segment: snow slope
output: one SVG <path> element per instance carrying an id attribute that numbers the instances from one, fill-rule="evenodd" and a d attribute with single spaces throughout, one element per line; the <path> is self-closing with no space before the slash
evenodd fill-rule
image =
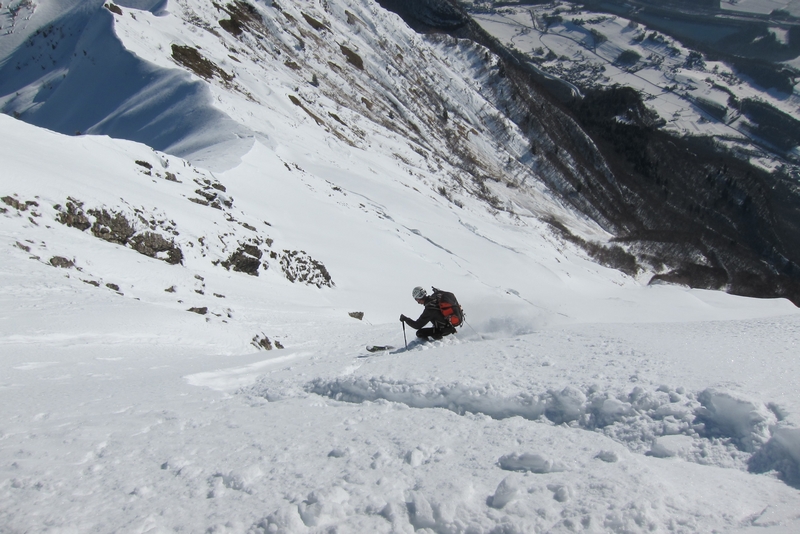
<path id="1" fill-rule="evenodd" d="M 187 200 L 211 174 L 141 145 L 92 136 L 64 137 L 3 117 L 3 190 L 9 192 L 2 216 L 2 411 L 0 520 L 7 531 L 125 531 L 314 532 L 493 531 L 700 531 L 797 526 L 797 370 L 798 315 L 793 305 L 662 286 L 646 288 L 614 272 L 594 267 L 535 229 L 486 216 L 484 208 L 460 210 L 461 222 L 435 198 L 399 184 L 387 191 L 368 180 L 349 182 L 318 161 L 315 173 L 281 165 L 274 151 L 255 148 L 240 166 L 220 176 L 233 207 L 219 210 Z M 183 264 L 172 265 L 58 222 L 54 205 L 68 198 L 129 214 L 139 211 L 184 250 Z M 393 316 L 416 311 L 407 290 L 417 283 L 434 283 L 458 292 L 469 322 L 455 338 L 368 357 L 363 344 L 378 341 L 403 346 L 402 331 Z M 264 252 L 298 246 L 325 260 L 336 287 L 291 284 L 274 259 L 257 277 L 213 264 L 254 231 L 275 241 Z M 367 176 L 375 161 L 365 152 L 351 166 Z M 251 341 L 265 336 L 282 350 L 258 351 Z M 72 269 L 48 264 L 55 255 L 75 261 Z M 363 322 L 349 317 L 350 311 L 365 311 Z M 205 316 L 186 310 L 207 307 Z"/>
<path id="2" fill-rule="evenodd" d="M 159 79 L 202 84 L 215 109 L 253 133 L 235 159 L 214 140 L 193 162 L 144 144 L 98 135 L 62 135 L 0 114 L 0 248 L 0 526 L 7 532 L 196 532 L 700 532 L 721 531 L 790 532 L 800 527 L 800 452 L 797 349 L 800 315 L 792 304 L 661 285 L 656 287 L 597 265 L 553 233 L 537 216 L 555 214 L 583 233 L 603 239 L 604 233 L 531 185 L 527 195 L 508 193 L 516 212 L 499 211 L 466 191 L 439 194 L 440 174 L 455 168 L 444 156 L 423 157 L 396 124 L 381 127 L 369 110 L 356 113 L 301 87 L 289 70 L 242 55 L 238 61 L 254 72 L 248 83 L 243 66 L 234 79 L 245 89 L 228 91 L 218 77 L 205 83 L 152 54 L 147 63 Z M 230 73 L 213 34 L 168 13 L 208 5 L 171 2 L 113 16 L 121 52 L 140 59 L 189 33 L 201 33 L 201 49 Z M 462 113 L 480 115 L 479 92 L 469 92 L 471 48 L 424 41 L 369 1 L 308 4 L 340 14 L 341 29 L 350 15 L 383 24 L 420 48 L 422 59 L 466 74 L 452 81 L 462 89 L 441 97 L 465 102 Z M 409 295 L 415 284 L 454 290 L 466 311 L 468 324 L 445 341 L 421 344 L 398 324 L 397 316 L 420 311 Z M 370 356 L 363 346 L 388 342 L 399 349 Z M 487 161 L 503 161 L 492 146 L 485 147 Z"/>
<path id="3" fill-rule="evenodd" d="M 182 155 L 196 154 L 199 159 L 210 146 L 217 146 L 217 154 L 228 153 L 228 157 L 210 166 L 229 166 L 251 147 L 253 134 L 211 105 L 212 96 L 207 87 L 184 72 L 174 69 L 168 71 L 146 62 L 124 47 L 112 29 L 113 12 L 102 8 L 102 1 L 66 3 L 41 2 L 25 22 L 17 22 L 13 33 L 3 36 L 4 61 L 0 64 L 0 94 L 5 95 L 1 104 L 6 113 L 16 112 L 28 122 L 67 134 L 80 133 L 103 134 L 144 142 L 155 148 Z"/>

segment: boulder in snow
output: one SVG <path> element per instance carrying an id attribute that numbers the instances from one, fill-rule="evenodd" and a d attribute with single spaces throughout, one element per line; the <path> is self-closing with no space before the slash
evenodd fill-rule
<path id="1" fill-rule="evenodd" d="M 667 458 L 679 456 L 684 456 L 693 449 L 694 441 L 692 437 L 684 435 L 668 435 L 659 437 L 655 440 L 650 451 L 646 454 L 659 458 Z"/>
<path id="2" fill-rule="evenodd" d="M 498 462 L 500 467 L 505 470 L 516 471 L 528 471 L 540 474 L 566 470 L 565 466 L 560 462 L 544 458 L 542 455 L 534 453 L 523 453 L 521 454 L 513 453 L 501 457 Z"/>

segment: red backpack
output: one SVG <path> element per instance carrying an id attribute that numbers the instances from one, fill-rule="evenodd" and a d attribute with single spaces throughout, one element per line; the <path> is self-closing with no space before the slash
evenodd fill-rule
<path id="1" fill-rule="evenodd" d="M 446 322 L 453 327 L 461 327 L 464 321 L 464 312 L 453 293 L 440 290 L 432 286 L 433 295 Z"/>

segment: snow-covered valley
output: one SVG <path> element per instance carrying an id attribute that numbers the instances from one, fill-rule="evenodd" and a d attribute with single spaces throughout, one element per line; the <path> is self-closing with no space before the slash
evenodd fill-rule
<path id="1" fill-rule="evenodd" d="M 597 264 L 548 222 L 554 218 L 583 239 L 606 244 L 610 235 L 548 190 L 538 174 L 566 172 L 542 161 L 519 163 L 525 139 L 488 101 L 482 49 L 442 37 L 422 38 L 370 0 L 257 4 L 263 26 L 240 18 L 244 3 L 125 2 L 69 15 L 95 20 L 86 59 L 55 60 L 51 87 L 32 77 L 0 80 L 20 88 L 2 103 L 28 122 L 0 114 L 0 399 L 0 532 L 792 532 L 800 528 L 800 312 L 788 300 L 746 298 L 664 284 L 648 285 L 652 270 L 632 276 Z M 467 324 L 445 340 L 421 343 L 396 318 L 421 311 L 409 294 L 416 284 L 455 291 L 466 312 Z M 0 37 L 2 57 L 22 58 L 16 46 L 69 10 L 63 2 L 22 2 L 13 31 Z M 66 109 L 83 121 L 94 100 L 82 91 L 87 86 L 107 95 L 102 66 L 135 80 L 149 72 L 144 90 L 122 82 L 105 115 L 73 135 Z M 206 80 L 175 58 L 173 45 L 195 49 L 220 70 Z M 184 129 L 153 140 L 145 125 L 182 116 Z M 261 36 L 246 47 L 216 20 L 237 21 Z M 473 181 L 461 166 L 471 157 L 503 179 Z M 367 344 L 389 344 L 396 348 L 370 355 Z"/>
<path id="2" fill-rule="evenodd" d="M 548 74 L 577 85 L 575 92 L 593 87 L 625 86 L 634 88 L 664 123 L 667 129 L 681 135 L 706 135 L 747 152 L 762 165 L 773 170 L 782 164 L 782 158 L 775 158 L 773 143 L 794 155 L 797 141 L 785 131 L 779 137 L 760 139 L 758 124 L 748 106 L 752 102 L 771 107 L 789 116 L 796 117 L 799 99 L 796 92 L 765 86 L 712 54 L 703 54 L 669 35 L 619 15 L 593 11 L 591 7 L 565 2 L 500 7 L 495 9 L 478 9 L 482 2 L 474 2 L 475 18 L 484 29 L 508 46 L 529 58 Z M 738 28 L 696 23 L 697 40 L 715 33 L 735 33 Z M 746 3 L 722 5 L 730 9 L 747 7 Z M 673 25 L 692 26 L 689 20 L 681 19 Z M 786 34 L 779 28 L 769 28 L 776 34 Z"/>

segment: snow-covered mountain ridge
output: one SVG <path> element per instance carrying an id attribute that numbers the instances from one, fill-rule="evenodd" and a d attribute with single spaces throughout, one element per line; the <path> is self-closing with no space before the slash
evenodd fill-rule
<path id="1" fill-rule="evenodd" d="M 536 123 L 525 133 L 487 95 L 510 91 L 496 57 L 467 40 L 420 36 L 372 1 L 298 3 L 66 2 L 15 2 L 15 31 L 0 37 L 1 49 L 16 61 L 3 63 L 0 85 L 16 87 L 3 103 L 34 124 L 41 121 L 60 133 L 0 115 L 0 386 L 0 530 L 106 532 L 667 532 L 791 530 L 798 525 L 798 311 L 785 299 L 752 299 L 658 284 L 597 265 L 573 241 L 608 242 L 601 211 L 588 217 L 549 188 L 584 173 L 585 160 L 553 157 L 558 146 L 542 123 L 539 156 L 525 152 Z M 424 345 L 397 323 L 397 315 L 418 312 L 409 290 L 419 284 L 453 290 L 467 311 L 467 323 L 456 336 Z M 400 349 L 368 356 L 365 343 L 388 343 Z M 573 143 L 593 144 L 575 128 Z"/>
<path id="2" fill-rule="evenodd" d="M 796 238 L 797 187 L 789 180 L 684 141 L 653 136 L 648 122 L 617 125 L 614 116 L 643 116 L 623 95 L 623 107 L 597 98 L 571 115 L 560 110 L 518 67 L 508 52 L 491 45 L 496 57 L 466 40 L 396 32 L 387 12 L 321 6 L 321 10 L 274 4 L 175 4 L 171 12 L 159 3 L 128 3 L 150 11 L 124 13 L 125 6 L 79 4 L 49 25 L 50 31 L 36 32 L 5 61 L 4 109 L 32 122 L 64 132 L 106 133 L 143 142 L 216 170 L 233 166 L 257 138 L 273 143 L 263 125 L 298 116 L 345 146 L 367 148 L 381 136 L 408 141 L 409 153 L 395 155 L 406 164 L 429 172 L 429 186 L 459 205 L 462 194 L 483 199 L 493 208 L 545 220 L 600 261 L 630 273 L 656 271 L 665 280 L 748 295 L 794 297 L 797 259 L 789 243 Z M 419 2 L 414 9 L 432 21 L 457 28 L 454 33 L 489 45 L 462 11 L 448 3 Z M 596 231 L 573 226 L 554 203 L 582 213 L 619 240 L 613 247 L 604 246 Z M 111 76 L 120 83 L 100 83 L 85 91 L 82 80 Z M 177 64 L 209 83 L 202 83 L 173 68 Z M 26 27 L 15 26 L 12 42 L 21 41 Z M 108 24 L 110 19 L 126 48 L 121 49 Z M 276 92 L 259 81 L 267 78 L 282 88 Z M 80 50 L 70 48 L 80 35 Z M 556 202 L 540 203 L 542 195 Z"/>
<path id="3" fill-rule="evenodd" d="M 172 14 L 161 5 L 120 15 L 124 7 L 111 6 L 90 10 L 80 3 L 60 17 L 70 24 L 51 22 L 51 28 L 69 27 L 73 19 L 91 18 L 91 30 L 79 35 L 81 50 L 94 50 L 96 55 L 79 53 L 67 61 L 30 60 L 29 46 L 46 54 L 70 44 L 62 39 L 48 40 L 53 31 L 33 32 L 26 45 L 6 62 L 3 68 L 50 72 L 47 76 L 61 80 L 43 86 L 49 97 L 19 115 L 57 128 L 70 118 L 55 110 L 67 106 L 81 121 L 92 114 L 79 111 L 81 105 L 97 113 L 97 98 L 86 98 L 80 80 L 118 76 L 121 82 L 110 86 L 102 80 L 94 88 L 120 107 L 94 125 L 79 124 L 81 131 L 145 138 L 146 143 L 216 166 L 229 165 L 256 140 L 279 153 L 276 173 L 308 167 L 295 149 L 314 139 L 327 146 L 339 147 L 341 156 L 333 164 L 339 173 L 351 166 L 350 149 L 370 150 L 383 160 L 380 168 L 355 173 L 347 179 L 372 181 L 374 176 L 398 177 L 398 171 L 419 183 L 419 191 L 435 192 L 434 206 L 450 204 L 457 211 L 478 201 L 514 225 L 530 226 L 535 233 L 548 226 L 544 221 L 569 221 L 565 226 L 588 239 L 606 240 L 608 235 L 589 220 L 562 204 L 540 180 L 540 173 L 564 182 L 561 171 L 544 158 L 538 163 L 526 155 L 525 137 L 480 94 L 494 83 L 502 91 L 502 81 L 483 64 L 485 52 L 468 43 L 450 39 L 425 41 L 407 28 L 400 32 L 397 18 L 370 4 L 349 6 L 351 10 L 328 5 L 336 17 L 327 21 L 321 12 L 273 5 L 257 8 L 238 2 L 225 6 L 176 3 Z M 374 43 L 376 35 L 394 35 L 400 42 L 392 52 L 387 42 Z M 332 26 L 341 34 L 355 30 L 349 47 L 336 41 Z M 192 80 L 175 66 L 209 77 L 208 83 Z M 449 79 L 454 90 L 435 94 L 440 79 Z M 364 31 L 366 21 L 390 25 L 380 31 Z M 219 107 L 231 118 L 206 128 L 207 121 L 219 118 Z M 7 106 L 20 106 L 27 92 L 18 91 Z M 348 185 L 330 180 L 330 189 L 343 195 Z M 429 240 L 428 230 L 407 226 Z M 110 24 L 129 50 L 121 49 Z M 342 89 L 365 87 L 359 95 Z M 174 114 L 185 115 L 188 108 L 190 120 L 178 120 Z M 232 134 L 229 124 L 248 132 Z M 162 124 L 177 121 L 177 127 L 163 129 Z M 368 59 L 358 64 L 356 50 Z M 149 60 L 130 72 L 132 63 Z M 165 132 L 150 139 L 151 129 Z M 50 103 L 69 99 L 70 106 Z M 30 86 L 27 97 L 37 101 Z M 413 49 L 413 55 L 394 52 Z M 13 84 L 25 77 L 7 78 Z M 363 51 L 375 50 L 373 59 Z M 159 139 L 172 139 L 164 147 Z M 138 77 L 143 70 L 153 76 Z M 66 207 L 65 199 L 53 199 Z"/>

